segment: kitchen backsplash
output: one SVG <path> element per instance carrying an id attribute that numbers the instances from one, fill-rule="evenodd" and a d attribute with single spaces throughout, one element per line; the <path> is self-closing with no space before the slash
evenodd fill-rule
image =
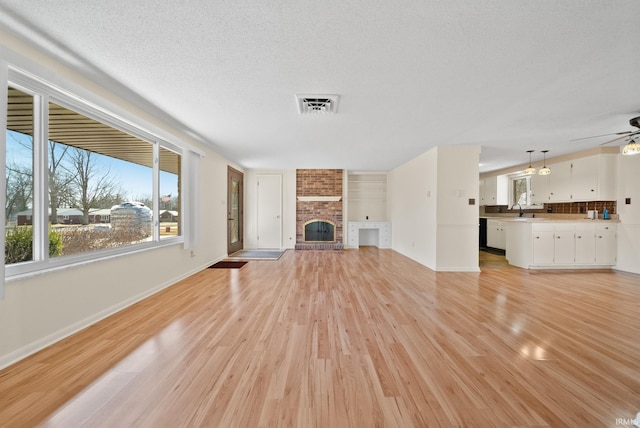
<path id="1" fill-rule="evenodd" d="M 588 210 L 597 210 L 600 216 L 606 207 L 610 215 L 617 214 L 616 207 L 616 201 L 591 201 L 589 202 L 555 203 L 545 203 L 544 208 L 538 209 L 524 209 L 524 213 L 540 213 L 563 214 L 585 214 L 586 216 Z M 487 214 L 502 213 L 518 212 L 518 209 L 510 210 L 508 206 L 504 205 L 499 205 L 495 206 L 485 206 L 483 211 Z"/>

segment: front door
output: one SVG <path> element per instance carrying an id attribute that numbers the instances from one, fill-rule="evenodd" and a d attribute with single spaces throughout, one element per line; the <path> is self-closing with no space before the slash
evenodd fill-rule
<path id="1" fill-rule="evenodd" d="M 243 249 L 243 173 L 229 166 L 228 169 L 228 190 L 227 207 L 228 215 L 228 241 L 227 239 L 228 255 Z"/>

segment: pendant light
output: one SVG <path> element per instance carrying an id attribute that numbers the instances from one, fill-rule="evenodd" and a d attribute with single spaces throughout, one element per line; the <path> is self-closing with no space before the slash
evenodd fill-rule
<path id="1" fill-rule="evenodd" d="M 622 155 L 633 155 L 640 154 L 640 143 L 636 142 L 635 139 L 631 139 L 623 148 L 622 151 Z"/>
<path id="2" fill-rule="evenodd" d="M 534 175 L 536 174 L 536 170 L 531 164 L 531 153 L 535 151 L 533 150 L 527 150 L 527 153 L 529 153 L 529 158 L 530 160 L 528 168 L 525 169 L 524 172 L 525 175 Z"/>
<path id="3" fill-rule="evenodd" d="M 547 175 L 551 174 L 551 170 L 546 165 L 546 152 L 547 154 L 548 150 L 543 150 L 541 151 L 543 154 L 543 168 L 541 168 L 538 172 L 539 175 Z"/>

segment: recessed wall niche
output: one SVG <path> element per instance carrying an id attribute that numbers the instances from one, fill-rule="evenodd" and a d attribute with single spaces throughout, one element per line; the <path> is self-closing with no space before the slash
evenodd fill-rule
<path id="1" fill-rule="evenodd" d="M 387 202 L 387 173 L 359 172 L 349 172 L 347 178 L 347 201 L 348 221 L 388 221 Z"/>

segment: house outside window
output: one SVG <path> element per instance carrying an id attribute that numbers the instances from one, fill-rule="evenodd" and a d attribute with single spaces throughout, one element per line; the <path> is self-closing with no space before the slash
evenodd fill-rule
<path id="1" fill-rule="evenodd" d="M 151 248 L 162 243 L 182 242 L 182 153 L 180 146 L 161 139 L 99 108 L 58 89 L 10 69 L 7 96 L 6 162 L 5 166 L 7 190 L 6 206 L 5 270 L 8 277 L 84 260 L 109 256 L 141 247 Z M 114 227 L 114 210 L 129 204 L 131 209 L 119 211 L 118 227 Z M 159 213 L 163 208 L 172 213 L 162 225 Z M 191 162 L 195 162 L 198 156 L 190 156 Z"/>

